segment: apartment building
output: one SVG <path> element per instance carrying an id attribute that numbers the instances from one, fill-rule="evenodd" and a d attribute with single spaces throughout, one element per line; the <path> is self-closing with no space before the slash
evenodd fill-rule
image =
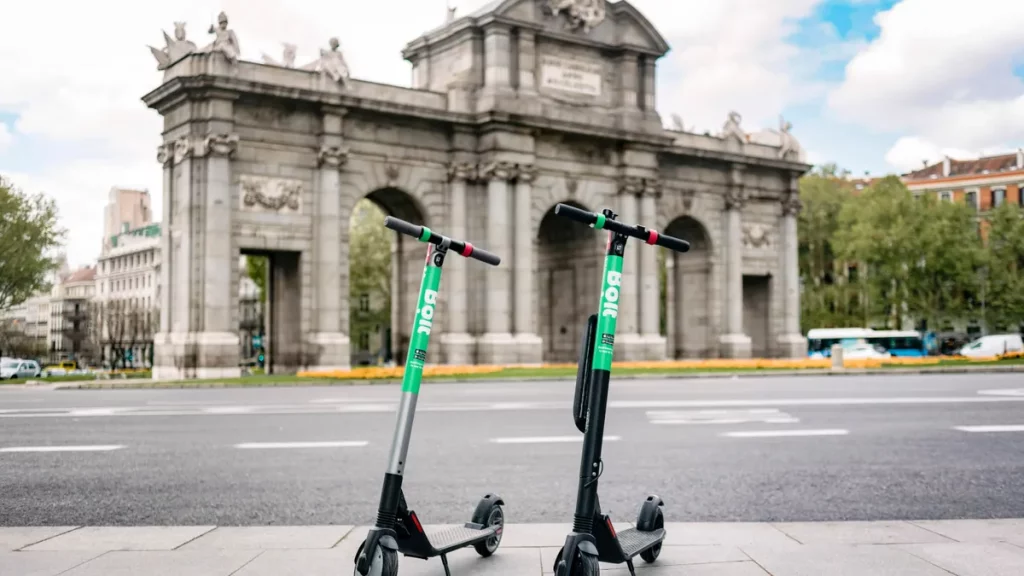
<path id="1" fill-rule="evenodd" d="M 97 262 L 95 301 L 94 311 L 101 324 L 97 333 L 102 349 L 102 359 L 108 362 L 117 361 L 128 366 L 141 367 L 149 365 L 152 352 L 153 336 L 159 325 L 158 306 L 161 288 L 159 284 L 160 256 L 160 224 L 148 225 L 113 235 L 109 238 Z"/>
<path id="2" fill-rule="evenodd" d="M 152 224 L 151 198 L 148 190 L 141 190 L 113 187 L 110 191 L 108 197 L 108 203 L 105 208 L 104 221 L 104 233 L 102 249 L 106 250 L 116 236 Z"/>
<path id="3" fill-rule="evenodd" d="M 93 342 L 91 304 L 95 291 L 95 281 L 96 269 L 90 266 L 76 270 L 65 276 L 52 289 L 49 305 L 50 316 L 49 323 L 49 361 L 73 360 L 86 363 L 95 362 L 96 351 Z"/>
<path id="4" fill-rule="evenodd" d="M 945 201 L 964 202 L 981 213 L 985 212 L 1006 202 L 1010 202 L 1024 206 L 1022 191 L 1024 187 L 1024 149 L 1019 149 L 1014 153 L 989 156 L 971 160 L 958 160 L 947 157 L 940 161 L 902 175 L 901 178 L 910 190 L 916 193 L 935 194 L 938 199 Z"/>

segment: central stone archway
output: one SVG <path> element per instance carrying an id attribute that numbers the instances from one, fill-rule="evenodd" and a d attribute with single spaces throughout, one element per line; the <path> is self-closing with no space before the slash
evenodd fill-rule
<path id="1" fill-rule="evenodd" d="M 547 363 L 571 363 L 577 360 L 582 333 L 587 317 L 596 311 L 599 299 L 603 261 L 602 245 L 606 235 L 589 227 L 556 215 L 552 206 L 541 219 L 537 241 L 539 334 L 543 340 L 543 361 Z M 593 209 L 574 202 L 565 203 L 588 211 Z"/>
<path id="2" fill-rule="evenodd" d="M 706 228 L 692 216 L 681 216 L 671 221 L 665 230 L 667 235 L 685 239 L 692 244 L 689 252 L 682 254 L 671 252 L 666 254 L 666 325 L 668 352 L 669 358 L 705 358 L 713 356 L 716 349 L 715 341 L 713 309 L 714 299 L 712 277 L 712 249 L 710 237 Z"/>

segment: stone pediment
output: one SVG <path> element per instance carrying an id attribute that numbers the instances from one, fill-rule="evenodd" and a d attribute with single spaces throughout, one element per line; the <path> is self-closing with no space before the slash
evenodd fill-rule
<path id="1" fill-rule="evenodd" d="M 427 46 L 445 43 L 449 38 L 467 30 L 484 27 L 495 21 L 533 30 L 540 35 L 556 37 L 560 40 L 605 48 L 620 48 L 659 57 L 668 52 L 669 45 L 648 19 L 626 0 L 611 2 L 605 0 L 496 0 L 475 11 L 457 18 L 443 26 L 429 32 L 409 43 L 403 53 L 408 59 Z"/>

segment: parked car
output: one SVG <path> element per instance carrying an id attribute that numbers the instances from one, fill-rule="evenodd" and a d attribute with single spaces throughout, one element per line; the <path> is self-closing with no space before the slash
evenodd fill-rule
<path id="1" fill-rule="evenodd" d="M 1024 352 L 1024 341 L 1020 334 L 999 334 L 983 336 L 966 345 L 958 351 L 959 355 L 969 357 L 988 357 L 997 356 L 1013 352 Z"/>
<path id="2" fill-rule="evenodd" d="M 41 372 L 39 364 L 32 360 L 25 360 L 5 358 L 0 363 L 0 379 L 8 379 L 35 378 L 40 376 Z"/>
<path id="3" fill-rule="evenodd" d="M 73 374 L 77 372 L 78 366 L 76 361 L 62 361 L 57 364 L 49 365 L 42 369 L 42 374 L 44 377 L 49 376 Z"/>
<path id="4" fill-rule="evenodd" d="M 844 348 L 843 354 L 845 359 L 884 358 L 891 358 L 893 355 L 880 345 L 862 342 Z"/>

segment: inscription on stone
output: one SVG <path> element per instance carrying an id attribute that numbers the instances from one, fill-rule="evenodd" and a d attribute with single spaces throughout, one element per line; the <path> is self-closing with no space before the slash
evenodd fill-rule
<path id="1" fill-rule="evenodd" d="M 602 92 L 602 65 L 576 60 L 572 60 L 544 54 L 541 58 L 541 75 L 540 84 L 542 88 L 590 96 L 600 96 Z"/>

